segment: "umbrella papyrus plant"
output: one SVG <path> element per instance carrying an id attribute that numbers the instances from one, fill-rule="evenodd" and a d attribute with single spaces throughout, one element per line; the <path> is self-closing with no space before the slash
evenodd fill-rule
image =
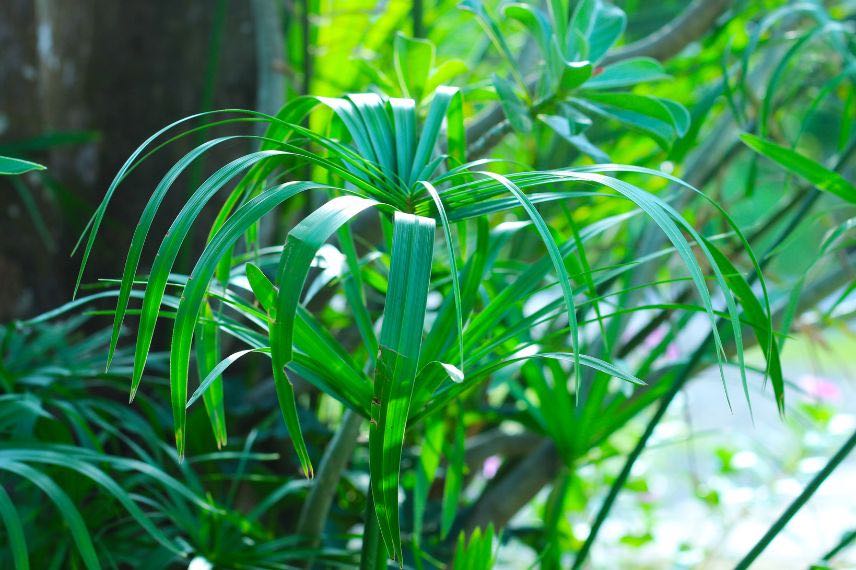
<path id="1" fill-rule="evenodd" d="M 171 124 L 143 144 L 123 166 L 92 220 L 83 257 L 87 258 L 110 199 L 128 173 L 160 145 L 212 124 L 269 123 L 265 136 L 235 135 L 215 138 L 198 146 L 175 164 L 155 189 L 135 229 L 119 291 L 110 353 L 114 351 L 135 284 L 143 287 L 132 380 L 132 397 L 140 382 L 158 318 L 174 318 L 170 348 L 170 388 L 178 452 L 184 453 L 187 407 L 202 397 L 218 444 L 227 441 L 221 373 L 243 355 L 254 352 L 269 355 L 280 408 L 305 475 L 313 477 L 312 460 L 303 439 L 291 376 L 298 375 L 369 421 L 370 486 L 380 533 L 391 556 L 402 560 L 398 499 L 402 451 L 408 427 L 445 413 L 450 405 L 503 369 L 526 361 L 559 363 L 569 380 L 542 387 L 558 413 L 581 405 L 583 368 L 592 370 L 598 383 L 614 378 L 638 387 L 645 383 L 619 365 L 584 353 L 596 335 L 588 325 L 603 322 L 596 291 L 635 266 L 629 262 L 601 272 L 586 268 L 586 243 L 643 214 L 663 231 L 671 246 L 660 256 L 677 255 L 700 300 L 697 310 L 713 321 L 723 315 L 729 323 L 745 390 L 742 337 L 745 324 L 756 330 L 767 355 L 776 356 L 765 292 L 757 299 L 749 285 L 713 241 L 705 238 L 663 199 L 621 179 L 623 173 L 665 176 L 636 167 L 605 165 L 542 171 L 508 171 L 508 165 L 465 160 L 462 96 L 457 89 L 439 88 L 421 112 L 414 101 L 364 93 L 336 99 L 301 97 L 287 104 L 277 116 L 234 110 L 205 113 Z M 190 164 L 216 145 L 247 138 L 257 140 L 260 148 L 219 168 L 193 192 L 163 237 L 147 277 L 137 278 L 143 246 L 157 210 L 176 180 Z M 359 348 L 348 350 L 303 306 L 306 283 L 320 251 L 334 236 L 346 262 L 337 279 L 319 284 L 342 290 L 361 340 Z M 483 289 L 510 234 L 532 231 L 544 246 L 544 257 L 522 270 L 503 290 L 487 295 Z M 538 206 L 558 202 L 569 207 L 603 199 L 627 202 L 626 212 L 584 225 L 569 239 L 558 239 Z M 298 196 L 312 193 L 318 207 L 290 229 L 282 247 L 260 248 L 258 224 Z M 222 193 L 224 199 L 204 249 L 187 278 L 173 273 L 178 253 L 206 204 Z M 356 218 L 373 211 L 385 236 L 359 256 L 352 231 Z M 577 436 L 569 419 L 553 415 L 545 428 L 571 457 Z M 524 316 L 514 309 L 518 302 L 547 290 L 560 292 L 538 312 Z M 225 334 L 248 347 L 228 355 L 221 354 L 221 336 Z M 426 308 L 431 292 L 439 292 L 445 300 L 427 321 Z M 194 352 L 199 386 L 189 398 L 188 379 Z M 778 365 L 770 365 L 772 384 L 781 403 L 782 381 Z M 527 332 L 544 322 L 554 327 L 549 337 L 537 339 Z M 378 308 L 367 302 L 367 289 L 385 296 Z M 714 327 L 720 369 L 725 363 L 722 341 Z M 309 171 L 312 181 L 282 180 Z M 178 299 L 165 294 L 167 286 L 181 289 Z M 508 215 L 522 215 L 522 222 L 509 224 Z M 734 233 L 748 250 L 748 245 L 732 223 Z M 363 279 L 370 270 L 372 285 Z"/>

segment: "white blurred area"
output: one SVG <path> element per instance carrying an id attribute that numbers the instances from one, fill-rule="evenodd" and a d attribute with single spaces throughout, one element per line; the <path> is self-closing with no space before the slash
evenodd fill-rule
<path id="1" fill-rule="evenodd" d="M 629 568 L 685 568 L 715 570 L 733 568 L 856 428 L 856 337 L 848 333 L 826 332 L 822 340 L 811 334 L 788 339 L 782 355 L 785 378 L 794 385 L 786 387 L 787 413 L 784 421 L 777 413 L 770 386 L 762 387 L 761 376 L 749 376 L 754 421 L 749 412 L 736 371 L 732 370 L 728 379 L 732 410 L 727 404 L 718 370 L 712 369 L 692 382 L 672 406 L 634 470 L 630 481 L 643 482 L 644 490 L 625 488 L 599 536 L 586 567 L 600 569 Z M 846 459 L 753 564 L 751 568 L 775 570 L 812 567 L 856 525 L 856 452 Z M 524 568 L 537 563 L 532 550 L 511 541 L 500 548 L 497 568 Z M 582 541 L 607 488 L 602 482 L 599 493 L 589 502 L 585 512 L 568 514 L 573 536 Z M 596 465 L 583 467 L 578 474 L 596 484 L 619 471 L 626 455 Z M 829 568 L 856 568 L 856 544 L 852 544 L 829 562 Z M 538 524 L 546 490 L 533 507 L 519 514 L 512 525 Z M 615 441 L 626 451 L 633 445 L 644 424 L 638 422 Z M 761 353 L 747 352 L 747 363 L 763 367 Z"/>

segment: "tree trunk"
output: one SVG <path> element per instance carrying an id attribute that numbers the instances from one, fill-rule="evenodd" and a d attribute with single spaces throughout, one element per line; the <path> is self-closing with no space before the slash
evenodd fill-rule
<path id="1" fill-rule="evenodd" d="M 217 0 L 122 2 L 105 0 L 4 0 L 0 7 L 0 147 L 15 152 L 14 144 L 48 133 L 94 132 L 97 136 L 82 143 L 55 145 L 27 156 L 48 165 L 46 176 L 27 176 L 22 181 L 35 201 L 57 247 L 52 252 L 33 230 L 33 223 L 10 180 L 0 180 L 0 321 L 28 315 L 69 300 L 80 258 L 69 258 L 72 247 L 123 161 L 145 138 L 169 122 L 201 110 L 208 66 L 213 108 L 233 107 L 252 108 L 256 105 L 256 78 L 253 25 L 248 2 L 227 2 L 217 65 L 208 65 Z M 84 281 L 120 276 L 131 234 L 146 200 L 168 167 L 191 148 L 196 140 L 192 135 L 161 152 L 131 176 L 119 190 L 110 206 Z M 166 211 L 173 215 L 189 191 L 190 176 L 183 176 L 165 201 Z M 237 150 L 233 147 L 217 149 L 205 162 L 204 174 L 223 163 Z M 152 232 L 153 238 L 163 234 L 171 216 L 158 216 Z"/>

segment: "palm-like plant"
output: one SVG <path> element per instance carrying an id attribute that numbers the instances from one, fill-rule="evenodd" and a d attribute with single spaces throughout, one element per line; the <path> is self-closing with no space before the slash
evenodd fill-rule
<path id="1" fill-rule="evenodd" d="M 365 93 L 339 98 L 301 97 L 290 102 L 275 116 L 236 110 L 204 113 L 173 123 L 146 141 L 124 164 L 91 222 L 83 254 L 84 267 L 109 202 L 126 175 L 160 146 L 204 128 L 246 122 L 267 123 L 265 135 L 231 135 L 212 139 L 193 149 L 170 169 L 153 193 L 134 232 L 119 290 L 108 360 L 112 359 L 131 297 L 143 295 L 131 381 L 132 399 L 140 384 L 159 316 L 174 318 L 170 352 L 170 390 L 178 455 L 185 453 L 187 407 L 202 398 L 219 446 L 227 442 L 222 372 L 243 355 L 253 352 L 269 355 L 279 405 L 305 476 L 313 477 L 313 463 L 303 439 L 291 376 L 298 375 L 369 421 L 370 497 L 363 562 L 367 568 L 387 560 L 371 537 L 379 536 L 390 557 L 403 561 L 399 514 L 400 471 L 407 430 L 423 429 L 432 442 L 450 440 L 442 525 L 444 535 L 452 527 L 462 476 L 463 418 L 454 419 L 455 403 L 532 359 L 546 365 L 522 368 L 525 385 L 509 383 L 522 402 L 537 399 L 520 420 L 554 439 L 562 461 L 570 466 L 660 395 L 666 385 L 644 383 L 665 346 L 663 342 L 631 371 L 611 353 L 631 313 L 655 309 L 679 309 L 705 315 L 712 324 L 712 344 L 721 372 L 726 362 L 726 340 L 732 341 L 747 399 L 748 386 L 743 354 L 744 325 L 751 327 L 763 347 L 779 407 L 783 406 L 783 384 L 763 281 L 760 300 L 714 239 L 703 237 L 668 201 L 629 182 L 627 178 L 663 177 L 688 192 L 699 192 L 676 178 L 639 167 L 604 164 L 555 170 L 518 170 L 515 164 L 484 160 L 467 161 L 462 94 L 455 88 L 441 87 L 420 101 Z M 644 79 L 653 77 L 651 63 L 641 62 L 597 76 L 586 54 L 601 57 L 622 31 L 614 12 L 585 1 L 566 27 L 554 25 L 569 18 L 562 10 L 548 16 L 519 8 L 512 14 L 539 35 L 549 74 L 539 103 L 523 102 L 510 84 L 496 77 L 494 84 L 511 126 L 525 132 L 533 115 L 582 145 L 573 122 L 585 123 L 580 107 L 633 121 L 663 144 L 686 129 L 686 112 L 675 104 L 651 98 L 635 100 L 629 112 L 627 95 L 597 91 L 633 84 L 634 68 Z M 221 167 L 192 193 L 161 242 L 141 294 L 133 288 L 147 235 L 163 199 L 183 171 L 212 147 L 241 139 L 257 140 L 260 148 Z M 322 247 L 336 235 L 343 261 L 331 284 L 345 296 L 361 343 L 349 350 L 305 306 L 304 288 Z M 639 264 L 660 262 L 674 253 L 682 263 L 700 304 L 684 301 L 603 311 L 641 286 L 619 287 Z M 642 213 L 667 237 L 664 249 L 636 260 L 631 250 L 614 257 L 613 263 L 593 270 L 586 247 L 615 234 Z M 262 247 L 258 239 L 261 220 L 303 193 L 321 196 L 322 203 L 290 230 L 283 246 Z M 228 186 L 229 192 L 208 234 L 208 243 L 187 278 L 173 273 L 178 254 L 204 207 Z M 428 487 L 437 475 L 439 452 L 425 447 L 419 464 L 414 499 L 414 546 L 418 545 Z M 532 228 L 547 254 L 524 267 L 504 256 L 511 236 Z M 376 212 L 383 238 L 358 252 L 354 221 L 368 211 Z M 591 223 L 578 211 L 617 201 L 616 213 Z M 719 209 L 739 247 L 746 251 L 757 276 L 761 271 L 738 227 Z M 564 221 L 547 221 L 537 207 L 548 202 L 561 205 Z M 470 2 L 494 41 L 507 52 L 486 11 Z M 222 358 L 223 333 L 247 347 Z M 188 398 L 190 365 L 194 351 L 200 387 Z M 329 271 L 315 278 L 312 290 L 331 285 Z M 403 92 L 427 83 L 400 76 Z M 309 173 L 306 181 L 282 181 L 298 172 Z M 525 222 L 508 222 L 509 214 L 523 211 Z M 428 302 L 435 292 L 444 300 L 436 308 Z M 181 289 L 178 298 L 165 294 L 169 286 Z M 174 135 L 195 119 L 203 124 Z M 523 308 L 530 300 L 540 303 L 538 309 Z"/>
<path id="2" fill-rule="evenodd" d="M 170 353 L 170 385 L 179 454 L 184 450 L 189 365 L 194 336 L 201 384 L 193 400 L 202 394 L 219 443 L 225 442 L 221 372 L 246 351 L 222 359 L 217 350 L 219 330 L 270 356 L 280 405 L 306 475 L 312 476 L 312 464 L 301 435 L 297 409 L 287 369 L 299 374 L 370 421 L 372 489 L 382 534 L 391 553 L 401 558 L 398 530 L 398 474 L 406 424 L 436 412 L 505 366 L 535 357 L 569 362 L 577 381 L 575 391 L 559 380 L 543 385 L 543 400 L 566 412 L 580 396 L 581 365 L 602 373 L 601 383 L 611 376 L 639 385 L 645 383 L 614 365 L 581 352 L 580 322 L 598 302 L 593 296 L 585 305 L 574 299 L 628 271 L 633 265 L 617 267 L 604 276 L 589 272 L 571 277 L 566 264 L 569 257 L 583 268 L 584 242 L 624 221 L 633 211 L 584 229 L 569 242 L 557 243 L 535 205 L 543 201 L 626 198 L 661 227 L 688 268 L 706 313 L 715 320 L 714 304 L 701 267 L 681 229 L 686 230 L 714 271 L 714 278 L 724 294 L 739 347 L 741 326 L 733 297 L 748 287 L 711 242 L 704 239 L 663 200 L 604 172 L 639 170 L 608 165 L 564 170 L 503 174 L 479 170 L 479 163 L 450 163 L 455 155 L 430 157 L 438 142 L 440 123 L 459 95 L 448 88 L 436 93 L 417 141 L 416 110 L 413 100 L 388 100 L 369 94 L 334 100 L 297 99 L 275 117 L 259 151 L 237 159 L 214 173 L 185 205 L 159 249 L 145 287 L 134 364 L 132 394 L 136 391 L 143 369 L 177 252 L 203 205 L 241 170 L 253 169 L 227 199 L 205 249 L 188 278 L 176 282 L 183 290 L 177 301 Z M 363 339 L 362 366 L 299 305 L 307 275 L 321 245 L 338 232 L 349 268 L 342 286 Z M 492 269 L 491 250 L 501 246 L 504 232 L 490 233 L 491 215 L 522 207 L 549 253 L 491 299 L 480 299 L 480 288 Z M 274 283 L 258 267 L 233 254 L 236 243 L 262 218 L 290 198 L 308 190 L 326 192 L 330 199 L 292 229 L 281 251 Z M 367 209 L 375 209 L 391 229 L 386 293 L 379 339 L 364 299 L 361 261 L 355 253 L 348 223 Z M 178 172 L 211 143 L 206 143 L 177 164 L 157 189 L 137 229 L 121 286 L 112 339 L 115 347 L 150 219 Z M 299 126 L 309 103 L 330 105 L 347 129 L 357 150 Z M 328 177 L 326 183 L 290 182 L 261 187 L 275 167 L 288 169 L 303 163 L 313 164 Z M 563 295 L 532 315 L 515 319 L 511 314 L 519 301 L 557 283 Z M 452 230 L 473 220 L 479 231 L 473 253 L 465 258 L 456 250 Z M 532 326 L 553 322 L 552 343 L 564 344 L 567 350 L 541 352 L 538 341 L 525 334 Z M 570 444 L 576 438 L 568 416 L 544 413 L 549 428 Z M 433 288 L 449 296 L 424 335 L 427 298 Z M 262 309 L 254 308 L 235 287 L 244 276 Z M 447 148 L 462 148 L 453 135 L 462 123 L 448 118 Z M 434 255 L 436 224 L 440 224 L 446 246 L 444 255 Z M 740 300 L 748 306 L 759 302 L 744 295 Z M 501 322 L 506 326 L 501 335 L 491 334 Z M 434 263 L 446 264 L 446 269 L 431 271 Z M 360 369 L 374 369 L 374 379 Z M 305 150 L 310 143 L 324 150 Z"/>

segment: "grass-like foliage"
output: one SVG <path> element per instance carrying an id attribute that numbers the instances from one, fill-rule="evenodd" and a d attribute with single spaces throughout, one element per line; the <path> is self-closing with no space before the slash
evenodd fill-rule
<path id="1" fill-rule="evenodd" d="M 628 18 L 612 3 L 594 0 L 494 4 L 465 0 L 457 16 L 479 40 L 485 63 L 472 72 L 427 40 L 385 30 L 386 56 L 359 65 L 372 80 L 339 97 L 295 95 L 275 114 L 237 109 L 206 111 L 172 122 L 143 142 L 122 165 L 74 249 L 82 258 L 73 301 L 53 311 L 0 330 L 0 433 L 10 437 L 0 448 L 0 515 L 10 547 L 0 561 L 21 568 L 58 566 L 71 559 L 85 567 L 137 565 L 141 554 L 156 568 L 199 556 L 221 568 L 288 568 L 294 565 L 435 567 L 492 568 L 511 517 L 549 488 L 535 514 L 543 524 L 516 537 L 536 551 L 542 568 L 582 567 L 637 462 L 675 398 L 702 369 L 715 370 L 729 405 L 752 414 L 757 397 L 784 417 L 786 378 L 779 356 L 793 322 L 804 309 L 803 288 L 823 258 L 852 259 L 852 208 L 856 190 L 843 171 L 855 153 L 852 118 L 842 123 L 827 161 L 800 142 L 829 98 L 844 116 L 856 109 L 852 88 L 852 33 L 818 6 L 801 5 L 725 23 L 728 2 L 694 2 L 686 14 L 647 40 L 620 45 Z M 736 63 L 716 37 L 722 57 L 700 57 L 701 75 L 722 75 L 688 110 L 656 86 L 673 81 L 662 64 L 716 24 L 741 25 L 757 16 Z M 87 286 L 87 263 L 98 253 L 111 204 L 132 190 L 149 194 L 128 245 L 122 277 Z M 798 280 L 768 279 L 772 267 L 798 265 L 787 247 L 816 202 L 836 199 L 833 222 Z M 565 516 L 570 501 L 593 496 L 578 468 L 627 454 L 595 508 L 587 536 L 572 536 Z M 813 92 L 782 81 L 802 51 L 820 41 L 833 76 Z M 740 564 L 750 565 L 856 444 L 851 438 Z M 764 178 L 786 175 L 786 188 L 749 221 L 739 205 Z M 136 169 L 151 166 L 165 149 L 188 148 L 151 189 L 132 186 Z M 823 321 L 842 305 L 854 288 L 846 276 L 819 290 L 810 307 L 833 295 Z M 0 174 L 38 176 L 39 163 L 0 156 Z M 775 109 L 811 96 L 807 112 L 780 118 Z M 112 327 L 84 335 L 93 315 L 112 318 Z M 739 155 L 746 183 L 723 171 Z M 626 445 L 627 425 L 639 426 L 641 436 Z M 478 477 L 490 458 L 500 463 L 492 474 Z M 167 214 L 173 218 L 163 236 L 154 230 Z M 63 534 L 52 560 L 48 541 Z M 718 175 L 725 179 L 719 192 L 709 190 Z M 50 526 L 45 534 L 26 530 L 36 524 Z M 414 29 L 424 24 L 414 2 Z"/>
<path id="2" fill-rule="evenodd" d="M 768 369 L 781 408 L 783 385 L 765 292 L 759 298 L 715 242 L 701 235 L 664 199 L 623 178 L 628 174 L 667 178 L 689 192 L 700 192 L 677 179 L 644 168 L 611 164 L 528 171 L 509 164 L 467 160 L 462 98 L 458 88 L 441 87 L 418 101 L 363 92 L 342 98 L 301 97 L 290 102 L 275 116 L 233 110 L 207 113 L 176 122 L 152 136 L 123 166 L 95 215 L 85 241 L 84 264 L 96 239 L 106 208 L 128 173 L 153 150 L 192 131 L 190 120 L 221 124 L 252 120 L 268 124 L 258 149 L 219 168 L 191 194 L 161 242 L 147 278 L 136 277 L 151 222 L 179 175 L 210 148 L 242 135 L 225 136 L 202 143 L 174 165 L 153 192 L 134 234 L 120 286 L 110 348 L 112 357 L 136 282 L 144 281 L 131 386 L 132 398 L 140 385 L 157 323 L 166 306 L 174 309 L 169 365 L 170 390 L 178 455 L 185 453 L 187 403 L 203 399 L 218 445 L 227 443 L 222 372 L 250 350 L 269 356 L 280 408 L 305 476 L 313 477 L 313 463 L 303 438 L 291 375 L 299 375 L 369 421 L 370 479 L 376 519 L 387 552 L 402 561 L 398 497 L 403 444 L 408 426 L 434 418 L 508 366 L 538 360 L 560 377 L 565 369 L 575 382 L 543 379 L 533 385 L 545 407 L 544 422 L 568 463 L 579 453 L 585 422 L 610 420 L 610 377 L 645 390 L 647 384 L 620 364 L 584 352 L 594 342 L 583 326 L 595 320 L 608 341 L 610 320 L 602 314 L 598 293 L 646 260 L 628 257 L 605 273 L 587 267 L 586 244 L 638 214 L 659 228 L 668 241 L 662 256 L 677 255 L 712 327 L 715 353 L 721 371 L 728 362 L 718 320 L 726 322 L 748 399 L 740 305 L 770 358 Z M 321 247 L 336 235 L 346 261 L 338 282 L 360 334 L 361 346 L 348 351 L 301 304 L 308 277 Z M 508 237 L 499 224 L 505 212 L 521 213 L 526 223 L 515 228 L 537 234 L 545 257 L 523 270 L 502 289 L 484 295 L 498 263 L 497 250 Z M 570 210 L 604 200 L 625 202 L 624 213 L 576 228 L 572 239 L 557 239 L 538 206 L 559 201 Z M 580 86 L 595 90 L 622 87 L 632 74 L 626 62 L 591 79 L 591 66 L 572 59 L 561 64 L 553 86 L 564 99 Z M 316 208 L 290 229 L 282 247 L 263 257 L 255 237 L 262 220 L 305 193 Z M 204 208 L 222 191 L 224 203 L 208 233 L 208 242 L 187 278 L 173 275 L 177 256 Z M 369 250 L 382 256 L 371 286 L 366 284 L 367 259 L 356 251 L 355 220 L 372 211 L 386 238 Z M 560 293 L 534 315 L 519 315 L 518 305 L 546 290 Z M 761 270 L 739 228 L 719 209 L 758 274 Z M 248 348 L 225 356 L 220 350 L 222 334 L 235 338 Z M 429 322 L 426 309 L 432 291 L 447 299 Z M 195 354 L 199 389 L 188 399 L 191 355 Z M 682 112 L 652 99 L 642 106 L 664 105 L 663 121 L 676 121 Z M 612 42 L 592 35 L 588 43 L 600 58 Z M 375 311 L 367 304 L 367 286 L 385 296 Z M 551 328 L 547 339 L 534 339 L 530 332 L 535 325 Z M 312 178 L 282 182 L 280 177 L 303 171 Z M 586 91 L 597 102 L 622 100 Z M 164 294 L 170 285 L 179 288 L 178 298 Z M 475 5 L 468 5 L 484 20 L 489 17 Z M 473 227 L 476 239 L 464 241 Z M 724 300 L 719 309 L 713 290 Z M 585 376 L 590 394 L 582 395 Z"/>

